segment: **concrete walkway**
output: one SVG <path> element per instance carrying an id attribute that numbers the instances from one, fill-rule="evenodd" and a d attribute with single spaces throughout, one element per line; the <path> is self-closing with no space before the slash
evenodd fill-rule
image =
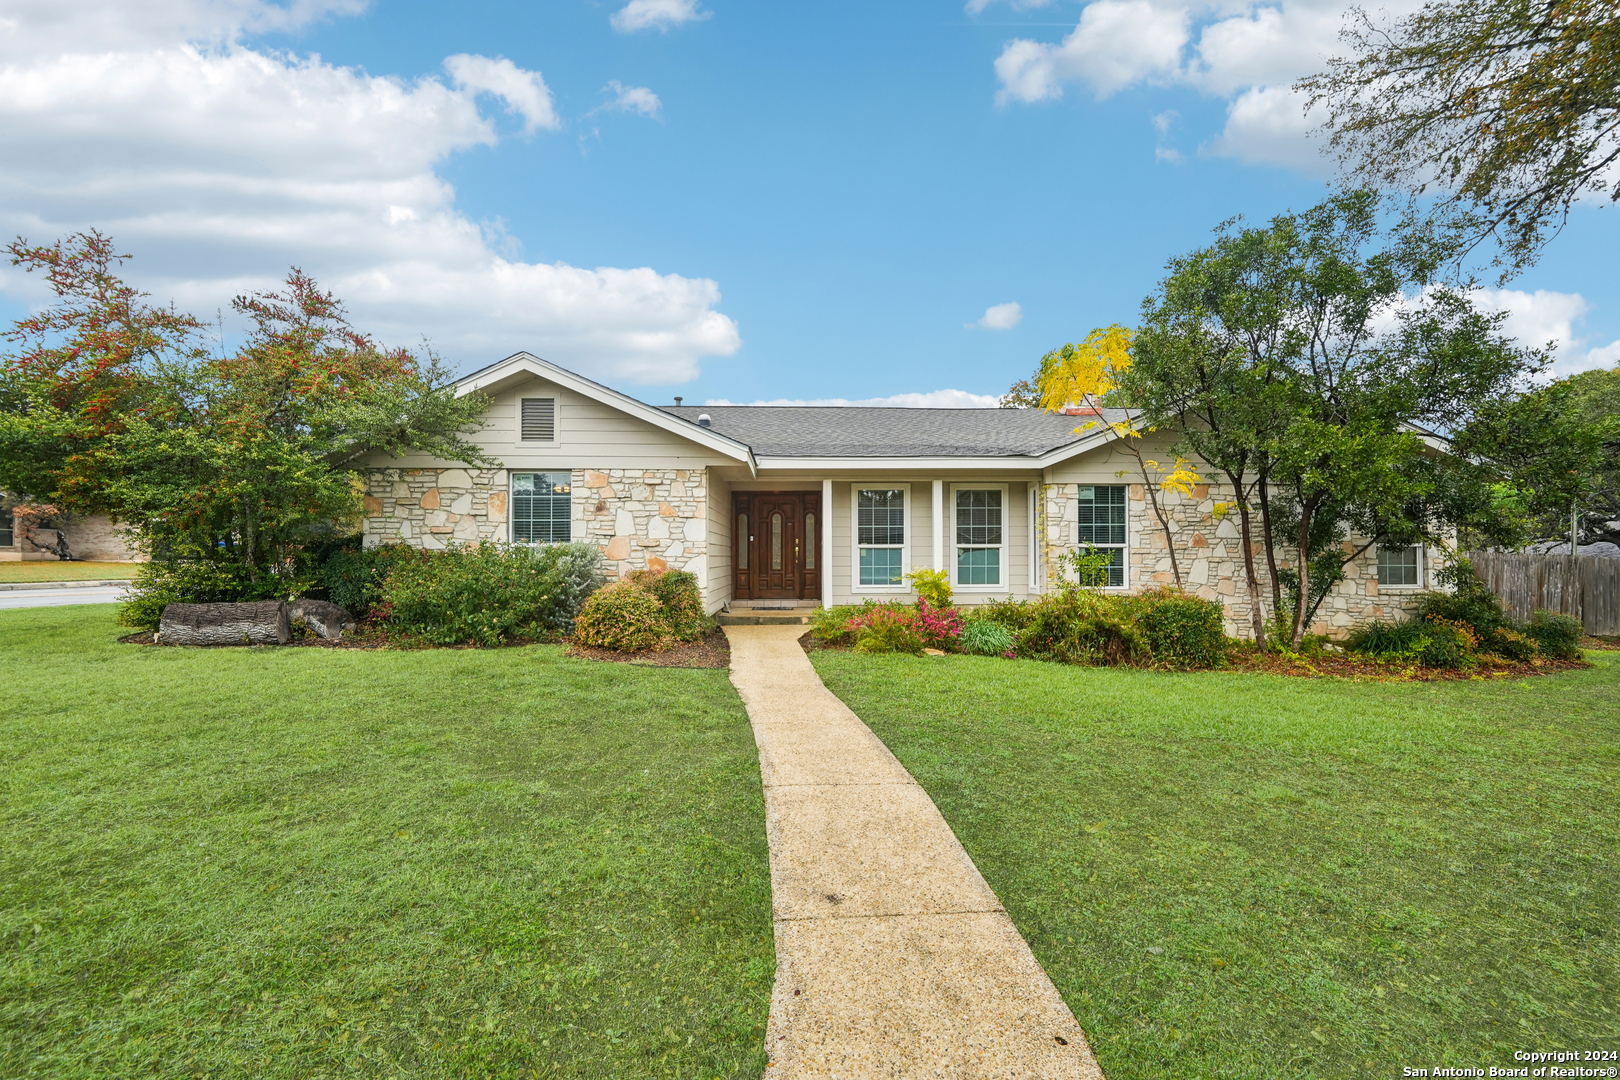
<path id="1" fill-rule="evenodd" d="M 863 722 L 823 685 L 797 642 L 805 626 L 728 626 L 732 680 L 746 704 L 759 750 L 766 803 L 777 970 L 767 1029 L 768 1077 L 1102 1078 L 1076 1020 L 927 794 Z"/>

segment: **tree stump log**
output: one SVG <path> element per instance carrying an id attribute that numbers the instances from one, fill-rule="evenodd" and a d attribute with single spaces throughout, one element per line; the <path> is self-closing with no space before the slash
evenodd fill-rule
<path id="1" fill-rule="evenodd" d="M 292 620 L 302 619 L 310 628 L 325 639 L 338 639 L 343 631 L 355 629 L 357 624 L 353 616 L 340 606 L 326 601 L 302 598 L 290 602 L 288 606 L 289 616 Z"/>
<path id="2" fill-rule="evenodd" d="M 213 646 L 255 644 L 286 644 L 292 641 L 288 606 L 285 602 L 266 601 L 252 603 L 168 604 L 161 615 L 158 641 L 164 645 L 196 645 Z"/>

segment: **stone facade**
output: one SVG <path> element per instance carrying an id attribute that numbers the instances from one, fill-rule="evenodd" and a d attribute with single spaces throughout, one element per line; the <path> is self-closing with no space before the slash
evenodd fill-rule
<path id="1" fill-rule="evenodd" d="M 1230 489 L 1217 484 L 1198 484 L 1190 497 L 1176 492 L 1160 492 L 1161 505 L 1171 523 L 1177 561 L 1186 590 L 1203 598 L 1221 602 L 1225 610 L 1226 633 L 1239 637 L 1252 637 L 1250 606 L 1241 546 L 1240 522 Z M 1310 632 L 1340 637 L 1367 621 L 1400 619 L 1414 610 L 1418 589 L 1379 589 L 1375 549 L 1369 549 L 1345 567 L 1346 579 L 1335 586 L 1319 608 Z M 1175 583 L 1166 537 L 1146 497 L 1142 483 L 1127 486 L 1127 586 L 1134 591 Z M 1078 548 L 1078 484 L 1045 484 L 1041 502 L 1045 581 L 1057 581 L 1059 558 Z M 1252 522 L 1256 567 L 1264 599 L 1271 595 L 1257 512 Z M 1426 579 L 1432 573 L 1427 557 L 1422 568 Z M 1347 554 L 1361 545 L 1345 545 Z M 1281 569 L 1292 565 L 1280 560 Z"/>
<path id="2" fill-rule="evenodd" d="M 571 535 L 575 541 L 594 543 L 603 550 L 605 573 L 612 579 L 637 569 L 682 569 L 696 574 L 701 589 L 706 585 L 707 478 L 704 470 L 670 469 L 655 470 L 579 469 L 572 470 Z M 508 471 L 451 469 L 380 469 L 367 474 L 365 497 L 365 546 L 399 543 L 439 550 L 451 544 L 508 539 Z"/>
<path id="3" fill-rule="evenodd" d="M 638 569 L 680 569 L 696 575 L 699 587 L 706 592 L 707 518 L 708 483 L 704 469 L 599 470 L 574 470 L 573 475 L 574 538 L 598 544 L 604 552 L 605 569 L 611 578 Z"/>
<path id="4" fill-rule="evenodd" d="M 366 476 L 364 545 L 370 547 L 393 542 L 442 551 L 450 543 L 507 539 L 508 482 L 506 469 L 383 469 L 370 471 Z"/>

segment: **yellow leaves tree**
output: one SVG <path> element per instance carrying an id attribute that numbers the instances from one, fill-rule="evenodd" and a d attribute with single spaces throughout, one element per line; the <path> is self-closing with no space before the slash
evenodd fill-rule
<path id="1" fill-rule="evenodd" d="M 1107 327 L 1095 329 L 1078 345 L 1070 343 L 1043 356 L 1038 377 L 1041 406 L 1050 412 L 1059 412 L 1076 407 L 1092 410 L 1099 419 L 1079 425 L 1074 432 L 1081 435 L 1104 422 L 1113 432 L 1120 446 L 1135 458 L 1150 504 L 1165 536 L 1175 582 L 1181 588 L 1183 581 L 1175 551 L 1173 528 L 1159 493 L 1176 491 L 1191 498 L 1194 485 L 1202 481 L 1189 462 L 1178 455 L 1169 469 L 1143 455 L 1140 444 L 1147 430 L 1139 427 L 1128 413 L 1113 422 L 1104 418 L 1104 402 L 1120 385 L 1131 364 L 1132 331 L 1116 323 Z"/>

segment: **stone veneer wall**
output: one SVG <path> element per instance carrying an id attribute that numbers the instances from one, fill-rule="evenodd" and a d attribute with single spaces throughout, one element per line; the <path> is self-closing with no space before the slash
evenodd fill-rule
<path id="1" fill-rule="evenodd" d="M 611 579 L 636 569 L 683 569 L 697 576 L 700 588 L 706 588 L 707 480 L 705 470 L 667 469 L 660 470 L 578 469 L 572 470 L 571 533 L 575 541 L 596 543 L 604 552 L 604 570 Z M 364 545 L 399 543 L 440 550 L 450 543 L 508 539 L 508 470 L 441 469 L 382 469 L 369 472 L 366 479 Z"/>
<path id="2" fill-rule="evenodd" d="M 1183 582 L 1190 593 L 1223 603 L 1227 633 L 1239 637 L 1252 637 L 1250 606 L 1242 557 L 1239 520 L 1235 511 L 1216 517 L 1216 503 L 1232 503 L 1231 490 L 1216 484 L 1195 485 L 1192 496 L 1161 492 L 1161 503 L 1171 520 Z M 1319 608 L 1310 632 L 1343 637 L 1352 628 L 1371 621 L 1398 619 L 1414 610 L 1416 589 L 1380 590 L 1377 580 L 1375 549 L 1370 549 L 1346 567 L 1346 580 L 1337 584 Z M 1127 485 L 1127 585 L 1134 591 L 1175 583 L 1164 532 L 1145 497 L 1143 484 Z M 1042 501 L 1046 581 L 1057 580 L 1056 559 L 1078 547 L 1078 484 L 1047 484 Z M 1253 520 L 1256 566 L 1264 601 L 1269 605 L 1270 583 L 1258 534 L 1258 513 Z M 1424 559 L 1425 577 L 1433 571 Z"/>

